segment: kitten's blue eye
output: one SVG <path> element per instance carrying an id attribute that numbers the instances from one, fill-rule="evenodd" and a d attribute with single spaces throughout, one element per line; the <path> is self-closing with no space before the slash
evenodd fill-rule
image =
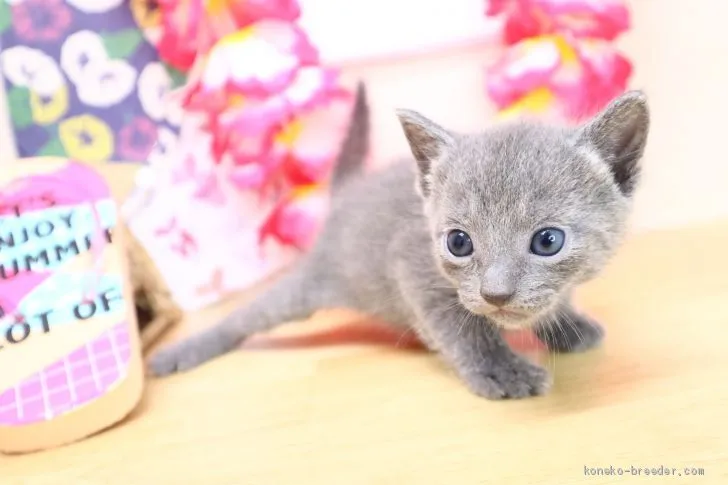
<path id="1" fill-rule="evenodd" d="M 552 256 L 558 253 L 563 247 L 565 239 L 565 235 L 562 230 L 554 228 L 544 228 L 535 233 L 531 241 L 530 251 L 533 253 L 540 256 Z"/>
<path id="2" fill-rule="evenodd" d="M 447 237 L 447 248 L 452 255 L 458 257 L 466 257 L 473 253 L 473 245 L 470 236 L 463 231 L 457 230 L 452 230 Z"/>

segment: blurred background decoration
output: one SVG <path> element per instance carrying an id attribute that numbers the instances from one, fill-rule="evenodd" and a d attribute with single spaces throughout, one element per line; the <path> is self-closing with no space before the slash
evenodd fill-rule
<path id="1" fill-rule="evenodd" d="M 0 167 L 36 155 L 57 155 L 141 167 L 136 194 L 126 206 L 133 230 L 158 265 L 175 298 L 184 309 L 200 308 L 231 292 L 252 286 L 299 257 L 316 235 L 329 203 L 326 182 L 348 114 L 350 96 L 342 87 L 366 80 L 372 107 L 371 165 L 376 169 L 408 152 L 393 110 L 402 107 L 413 108 L 455 130 L 479 130 L 501 117 L 548 116 L 575 122 L 597 110 L 629 86 L 646 90 L 653 110 L 652 139 L 645 157 L 644 182 L 637 199 L 633 221 L 634 230 L 669 227 L 728 215 L 728 167 L 716 153 L 722 153 L 722 118 L 728 103 L 728 70 L 721 60 L 728 44 L 722 31 L 728 3 L 700 0 L 688 10 L 682 0 L 469 0 L 426 2 L 417 0 L 91 0 L 0 0 L 0 63 L 4 82 L 0 94 Z"/>
<path id="2" fill-rule="evenodd" d="M 633 69 L 632 64 L 614 45 L 616 38 L 628 30 L 630 25 L 630 14 L 626 4 L 618 0 L 486 0 L 485 15 L 491 17 L 500 17 L 503 23 L 502 31 L 503 53 L 486 71 L 486 90 L 504 118 L 519 117 L 527 115 L 547 116 L 576 121 L 592 116 L 614 98 L 626 90 Z"/>
<path id="3" fill-rule="evenodd" d="M 156 49 L 144 40 L 127 2 L 123 0 L 0 0 L 0 58 L 16 152 L 19 157 L 46 156 L 64 156 L 84 161 L 101 162 L 116 160 L 142 162 L 148 157 L 160 134 L 173 139 L 177 136 L 179 119 L 166 115 L 163 96 L 171 81 L 170 75 L 160 61 Z"/>
<path id="4" fill-rule="evenodd" d="M 161 0 L 155 4 L 139 2 L 131 4 L 147 38 L 158 50 L 161 60 L 180 74 L 185 82 L 168 96 L 168 102 L 181 110 L 181 137 L 160 141 L 157 150 L 164 155 L 152 157 L 146 175 L 154 181 L 138 193 L 131 228 L 153 254 L 177 299 L 187 310 L 204 306 L 233 291 L 243 289 L 274 273 L 309 248 L 327 210 L 327 183 L 352 94 L 339 86 L 337 70 L 321 65 L 317 49 L 297 22 L 301 12 L 296 0 Z"/>
<path id="5" fill-rule="evenodd" d="M 337 70 L 321 66 L 318 51 L 298 23 L 301 11 L 295 0 L 0 0 L 1 65 L 5 81 L 14 140 L 19 158 L 54 155 L 95 162 L 133 162 L 141 164 L 138 188 L 126 208 L 130 227 L 157 264 L 176 301 L 185 309 L 199 308 L 269 276 L 308 248 L 327 210 L 327 181 L 352 95 L 339 86 Z"/>

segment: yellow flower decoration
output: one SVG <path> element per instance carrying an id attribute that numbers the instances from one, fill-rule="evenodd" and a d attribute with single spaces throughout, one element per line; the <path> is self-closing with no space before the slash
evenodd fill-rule
<path id="1" fill-rule="evenodd" d="M 535 114 L 542 115 L 553 109 L 556 103 L 556 99 L 553 93 L 547 88 L 538 88 L 527 94 L 503 110 L 498 113 L 498 117 L 502 120 L 509 120 L 518 118 L 530 113 Z"/>
<path id="2" fill-rule="evenodd" d="M 58 120 L 65 114 L 69 107 L 68 90 L 66 85 L 62 84 L 58 90 L 50 96 L 42 96 L 32 90 L 30 93 L 30 105 L 32 118 L 33 122 L 39 125 L 48 125 L 54 123 Z"/>
<path id="3" fill-rule="evenodd" d="M 303 129 L 302 123 L 298 120 L 294 120 L 287 125 L 282 128 L 280 132 L 277 133 L 275 137 L 275 141 L 289 149 L 293 147 L 300 135 Z"/>
<path id="4" fill-rule="evenodd" d="M 59 137 L 68 157 L 74 159 L 85 162 L 106 161 L 112 156 L 114 149 L 114 140 L 112 131 L 107 124 L 95 116 L 85 114 L 65 119 L 59 126 Z"/>
<path id="5" fill-rule="evenodd" d="M 134 20 L 141 29 L 149 29 L 157 27 L 161 24 L 161 11 L 156 1 L 148 0 L 130 0 L 130 6 Z"/>

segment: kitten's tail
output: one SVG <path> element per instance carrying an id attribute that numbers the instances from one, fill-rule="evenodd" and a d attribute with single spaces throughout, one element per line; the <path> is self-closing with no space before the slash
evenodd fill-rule
<path id="1" fill-rule="evenodd" d="M 370 114 L 365 85 L 361 82 L 357 85 L 356 97 L 349 126 L 335 163 L 332 178 L 332 187 L 337 188 L 349 177 L 361 171 L 369 151 L 370 123 Z"/>

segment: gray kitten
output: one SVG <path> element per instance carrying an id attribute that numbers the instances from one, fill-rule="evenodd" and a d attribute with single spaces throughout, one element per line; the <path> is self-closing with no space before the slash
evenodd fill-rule
<path id="1" fill-rule="evenodd" d="M 602 327 L 570 307 L 570 294 L 576 286 L 594 277 L 613 255 L 623 237 L 648 133 L 649 115 L 644 94 L 630 91 L 612 102 L 602 112 L 581 126 L 561 126 L 525 121 L 503 124 L 477 134 L 455 134 L 413 111 L 401 110 L 397 113 L 416 163 L 395 164 L 386 169 L 366 176 L 359 174 L 368 149 L 369 117 L 364 88 L 360 85 L 351 123 L 337 162 L 331 212 L 314 248 L 267 292 L 211 329 L 161 351 L 150 360 L 150 370 L 159 376 L 187 370 L 236 348 L 247 337 L 287 322 L 309 318 L 318 308 L 352 308 L 414 332 L 427 347 L 441 356 L 473 393 L 490 399 L 517 398 L 546 393 L 551 383 L 547 371 L 513 352 L 501 337 L 499 329 L 533 328 L 537 336 L 553 351 L 585 350 L 599 343 L 603 335 Z"/>

